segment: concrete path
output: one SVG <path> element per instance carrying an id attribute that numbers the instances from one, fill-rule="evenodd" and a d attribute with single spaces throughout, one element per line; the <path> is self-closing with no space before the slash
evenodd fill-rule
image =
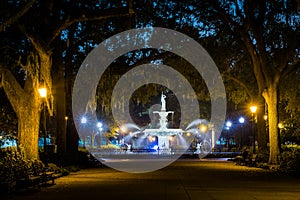
<path id="1" fill-rule="evenodd" d="M 251 199 L 272 200 L 295 200 L 300 199 L 300 178 L 296 178 L 288 176 L 279 175 L 266 170 L 234 165 L 236 163 L 219 160 L 179 160 L 165 168 L 154 172 L 141 174 L 136 174 L 121 172 L 108 168 L 86 169 L 69 175 L 56 180 L 56 185 L 42 189 L 42 191 L 27 194 L 25 193 L 7 197 L 4 199 L 25 200 L 29 199 L 36 200 L 54 200 L 58 199 L 69 200 L 75 200 L 79 199 L 86 200 L 95 199 L 100 200 L 104 199 L 119 200 L 187 200 L 191 199 L 196 200 L 200 199 L 209 200 L 226 200 L 230 199 L 245 200 Z"/>

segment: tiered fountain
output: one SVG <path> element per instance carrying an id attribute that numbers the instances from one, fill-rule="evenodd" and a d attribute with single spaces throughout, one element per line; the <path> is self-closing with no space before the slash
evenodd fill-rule
<path id="1" fill-rule="evenodd" d="M 181 129 L 168 129 L 167 126 L 168 122 L 168 118 L 167 118 L 169 114 L 174 114 L 174 112 L 172 111 L 166 111 L 166 97 L 162 92 L 161 99 L 161 110 L 159 111 L 155 111 L 152 113 L 158 114 L 160 118 L 159 119 L 159 128 L 157 129 L 147 129 L 143 130 L 143 133 L 148 136 L 156 136 L 158 139 L 158 149 L 160 150 L 164 150 L 162 151 L 167 152 L 170 150 L 169 141 L 171 136 L 175 136 L 179 134 L 186 132 Z"/>
<path id="2" fill-rule="evenodd" d="M 118 151 L 107 149 L 98 149 L 93 152 L 92 155 L 102 162 L 110 167 L 123 171 L 136 173 L 153 171 L 168 165 L 173 162 L 183 154 L 188 148 L 195 136 L 201 134 L 199 131 L 199 124 L 203 124 L 203 120 L 197 119 L 190 123 L 185 130 L 168 128 L 168 115 L 175 113 L 172 111 L 166 111 L 166 97 L 163 93 L 161 96 L 161 110 L 152 112 L 159 115 L 159 127 L 152 129 L 144 129 L 139 127 L 134 124 L 124 124 L 124 130 L 133 130 L 121 140 L 123 140 L 122 145 L 126 141 L 132 145 L 142 147 L 146 139 L 153 138 L 157 138 L 157 146 L 154 153 L 151 151 L 137 151 L 132 152 L 128 149 L 124 151 Z M 195 153 L 200 154 L 200 142 L 197 146 Z M 131 143 L 133 137 L 136 142 Z M 176 152 L 172 151 L 171 150 L 173 146 Z"/>

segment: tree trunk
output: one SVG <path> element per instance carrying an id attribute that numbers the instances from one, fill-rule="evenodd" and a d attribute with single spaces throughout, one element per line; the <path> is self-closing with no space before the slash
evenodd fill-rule
<path id="1" fill-rule="evenodd" d="M 78 145 L 79 137 L 73 120 L 72 117 L 69 117 L 68 123 L 67 126 L 67 153 L 70 154 L 77 154 L 78 152 Z"/>
<path id="2" fill-rule="evenodd" d="M 265 111 L 264 104 L 265 101 L 260 96 L 261 101 L 260 99 L 259 104 L 260 105 L 257 111 L 257 121 L 258 139 L 258 144 L 259 152 L 261 152 L 263 153 L 267 151 L 267 139 L 266 124 L 264 118 Z M 260 97 L 256 98 L 259 99 L 259 98 Z"/>
<path id="3" fill-rule="evenodd" d="M 280 148 L 279 144 L 278 129 L 278 119 L 277 104 L 278 100 L 277 91 L 277 85 L 273 83 L 274 84 L 268 87 L 268 88 L 263 94 L 264 97 L 268 106 L 268 112 L 269 132 L 270 152 L 269 160 L 269 164 L 273 164 L 275 165 L 279 164 Z"/>
<path id="4" fill-rule="evenodd" d="M 20 112 L 16 115 L 18 115 L 18 144 L 24 149 L 25 155 L 27 159 L 39 159 L 38 146 L 39 127 L 40 121 L 40 110 L 37 103 L 35 103 L 40 101 L 38 99 L 34 100 L 33 98 L 29 104 L 27 101 L 23 101 L 20 105 Z"/>
<path id="5" fill-rule="evenodd" d="M 41 107 L 44 100 L 47 107 L 50 115 L 52 115 L 52 101 L 51 103 L 52 95 L 52 82 L 50 74 L 51 64 L 51 58 L 50 53 L 39 51 L 38 55 L 34 54 L 30 54 L 28 58 L 28 62 L 26 66 L 27 70 L 26 82 L 23 89 L 9 70 L 0 67 L 1 77 L 1 82 L 0 86 L 2 86 L 18 118 L 18 143 L 24 150 L 25 156 L 29 159 L 39 159 L 38 146 L 38 140 L 40 119 Z M 46 86 L 47 90 L 47 99 L 42 99 L 39 94 L 38 88 L 42 86 Z M 44 83 L 41 85 L 40 83 L 41 79 Z M 37 71 L 38 68 L 40 68 L 41 72 Z"/>
<path id="6" fill-rule="evenodd" d="M 56 105 L 56 113 L 57 133 L 57 144 L 58 152 L 60 155 L 64 155 L 66 152 L 66 133 L 67 119 L 65 118 L 66 116 L 66 108 L 65 89 L 65 81 L 63 76 L 55 80 L 55 85 Z"/>
<path id="7" fill-rule="evenodd" d="M 28 85 L 24 86 L 28 89 L 27 90 L 23 89 L 9 70 L 0 68 L 1 76 L 1 84 L 18 118 L 18 142 L 19 146 L 23 148 L 25 156 L 29 159 L 39 159 L 38 148 L 38 141 L 40 118 L 40 113 L 41 111 L 40 106 L 42 101 L 39 96 L 37 88 L 37 81 L 28 76 L 26 81 Z"/>

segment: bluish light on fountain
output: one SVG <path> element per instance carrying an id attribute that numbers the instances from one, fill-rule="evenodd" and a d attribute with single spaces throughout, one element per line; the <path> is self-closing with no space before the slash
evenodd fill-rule
<path id="1" fill-rule="evenodd" d="M 195 134 L 199 134 L 199 129 L 197 128 L 192 128 L 185 131 L 188 132 Z"/>
<path id="2" fill-rule="evenodd" d="M 136 142 L 136 146 L 141 146 L 141 143 L 142 145 L 144 141 L 147 140 L 147 136 L 145 134 L 139 137 L 138 138 Z"/>
<path id="3" fill-rule="evenodd" d="M 178 134 L 176 137 L 178 138 L 181 146 L 187 149 L 188 148 L 190 144 L 188 140 L 187 142 L 187 139 L 182 135 Z"/>
<path id="4" fill-rule="evenodd" d="M 120 130 L 125 131 L 125 132 L 130 130 L 134 131 L 132 130 L 141 130 L 140 127 L 137 126 L 137 125 L 129 123 L 125 124 L 120 127 Z"/>
<path id="5" fill-rule="evenodd" d="M 155 145 L 152 149 L 156 150 L 157 152 L 158 146 L 159 145 Z"/>
<path id="6" fill-rule="evenodd" d="M 139 130 L 138 131 L 130 132 L 130 135 L 134 136 L 142 132 Z"/>
<path id="7" fill-rule="evenodd" d="M 125 136 L 124 137 L 124 141 L 125 143 L 129 142 L 132 137 L 133 136 L 129 134 Z"/>
<path id="8" fill-rule="evenodd" d="M 166 103 L 165 99 L 166 97 L 163 93 L 161 96 L 161 111 L 154 111 L 153 113 L 159 115 L 159 128 L 141 128 L 134 124 L 128 123 L 121 126 L 120 130 L 123 134 L 124 143 L 131 144 L 136 148 L 140 148 L 140 147 L 148 149 L 159 150 L 165 154 L 172 154 L 172 148 L 179 147 L 180 150 L 187 150 L 190 146 L 191 142 L 194 140 L 195 136 L 200 134 L 199 125 L 208 125 L 207 120 L 199 119 L 194 120 L 187 126 L 186 130 L 171 128 L 167 128 L 168 122 L 168 115 L 175 113 L 172 111 L 166 111 Z M 148 139 L 150 141 L 145 141 Z M 155 141 L 152 139 L 155 138 Z M 172 139 L 169 138 L 172 137 Z"/>

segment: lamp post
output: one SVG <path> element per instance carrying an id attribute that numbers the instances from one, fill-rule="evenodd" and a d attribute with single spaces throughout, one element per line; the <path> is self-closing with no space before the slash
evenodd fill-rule
<path id="1" fill-rule="evenodd" d="M 87 122 L 87 118 L 83 116 L 81 119 L 81 125 L 82 123 L 84 127 Z M 84 137 L 83 142 L 83 147 L 85 148 L 86 141 L 86 137 L 84 132 L 83 135 L 83 139 Z"/>
<path id="2" fill-rule="evenodd" d="M 63 144 L 63 151 L 65 154 L 66 150 L 66 138 L 68 138 L 68 116 L 65 116 L 64 120 L 65 118 L 65 134 L 64 132 L 65 136 Z"/>
<path id="3" fill-rule="evenodd" d="M 226 124 L 227 136 L 226 141 L 226 145 L 229 150 L 229 132 L 230 128 L 232 125 L 233 124 L 229 121 L 227 121 Z"/>
<path id="4" fill-rule="evenodd" d="M 65 127 L 67 133 L 68 118 L 68 116 L 65 116 Z"/>
<path id="5" fill-rule="evenodd" d="M 44 139 L 44 153 L 46 156 L 46 145 L 47 147 L 46 139 L 46 135 L 47 137 L 46 132 L 47 132 L 46 125 L 46 107 L 45 103 L 47 95 L 47 90 L 44 86 L 43 88 L 39 88 L 38 91 L 40 95 L 41 98 L 43 98 L 43 123 L 44 135 L 43 133 Z"/>
<path id="6" fill-rule="evenodd" d="M 98 145 L 101 149 L 101 141 L 102 133 L 101 135 L 103 128 L 102 127 L 103 125 L 100 121 L 99 123 L 98 121 L 97 126 L 99 133 L 99 145 Z M 93 144 L 94 146 L 94 143 Z"/>
<path id="7" fill-rule="evenodd" d="M 198 128 L 199 129 L 201 133 L 205 134 L 204 137 L 203 141 L 200 144 L 198 141 L 196 149 L 198 150 L 196 151 L 199 155 L 202 152 L 206 153 L 211 152 L 212 143 L 211 142 L 213 141 L 208 141 L 207 138 L 207 134 L 208 128 L 209 128 L 207 124 L 200 124 Z M 200 150 L 201 148 L 201 152 Z"/>
<path id="8" fill-rule="evenodd" d="M 240 117 L 239 120 L 240 125 L 241 123 L 241 128 L 240 141 L 239 148 L 241 148 L 243 143 L 243 139 L 244 129 L 245 118 L 244 117 Z"/>
<path id="9" fill-rule="evenodd" d="M 256 149 L 255 140 L 255 128 L 254 124 L 255 126 L 254 115 L 255 114 L 257 110 L 257 106 L 254 105 L 250 107 L 250 109 L 252 116 L 252 127 L 253 141 L 253 154 L 255 154 L 255 147 Z"/>
<path id="10" fill-rule="evenodd" d="M 266 114 L 268 113 L 264 114 L 263 119 L 264 117 L 265 127 L 266 134 L 268 134 L 269 130 L 268 125 L 268 114 Z"/>
<path id="11" fill-rule="evenodd" d="M 211 146 L 213 152 L 215 148 L 215 132 L 214 125 L 213 124 L 209 124 L 209 128 L 211 129 Z"/>
<path id="12" fill-rule="evenodd" d="M 282 134 L 282 130 L 284 127 L 284 125 L 281 121 L 279 124 L 278 122 L 279 136 L 278 142 L 280 149 L 281 152 L 281 144 L 283 136 Z"/>

